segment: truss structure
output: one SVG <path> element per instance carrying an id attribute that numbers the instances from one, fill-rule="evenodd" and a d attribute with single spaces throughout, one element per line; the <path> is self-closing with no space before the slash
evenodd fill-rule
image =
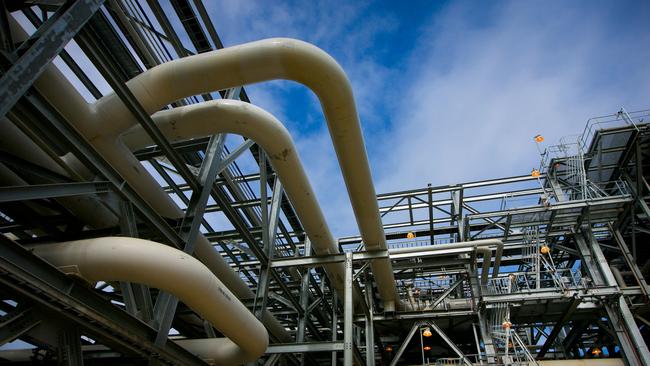
<path id="1" fill-rule="evenodd" d="M 650 220 L 648 170 L 650 147 L 649 111 L 618 113 L 589 120 L 583 133 L 543 150 L 539 176 L 526 175 L 379 194 L 377 198 L 388 250 L 367 250 L 360 235 L 338 238 L 339 253 L 317 255 L 265 152 L 252 139 L 221 135 L 171 143 L 159 130 L 125 83 L 148 69 L 171 60 L 224 48 L 202 1 L 172 0 L 162 5 L 156 0 L 81 0 L 73 1 L 2 1 L 0 107 L 3 131 L 17 131 L 59 166 L 54 171 L 21 154 L 21 146 L 0 137 L 0 329 L 0 360 L 18 364 L 136 364 L 204 365 L 209 362 L 181 346 L 181 339 L 214 338 L 222 334 L 190 307 L 164 291 L 131 282 L 88 283 L 67 275 L 32 252 L 49 243 L 112 236 L 136 237 L 160 242 L 191 254 L 196 237 L 204 235 L 254 295 L 237 299 L 257 318 L 274 317 L 282 331 L 272 332 L 267 350 L 255 365 L 332 364 L 541 365 L 550 360 L 613 358 L 627 365 L 650 365 L 648 292 Z M 154 144 L 133 154 L 184 212 L 180 220 L 162 216 L 151 207 L 33 85 L 53 59 L 77 84 L 78 90 L 93 102 L 103 96 L 98 82 L 106 83 L 148 132 Z M 371 263 L 390 259 L 401 305 L 396 310 L 384 309 Z M 68 204 L 74 199 L 99 202 L 119 219 L 116 225 L 104 225 L 74 212 Z M 168 105 L 168 109 L 221 98 L 251 103 L 243 86 L 185 98 Z M 345 267 L 344 291 L 336 291 L 323 266 L 342 263 Z M 24 41 L 11 30 L 15 21 L 35 31 Z M 66 164 L 66 156 L 75 156 L 84 174 Z"/>

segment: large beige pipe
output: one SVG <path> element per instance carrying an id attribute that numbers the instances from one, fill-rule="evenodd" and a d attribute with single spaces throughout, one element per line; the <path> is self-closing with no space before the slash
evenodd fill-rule
<path id="1" fill-rule="evenodd" d="M 101 238 L 37 246 L 33 247 L 35 253 L 67 273 L 77 275 L 89 281 L 127 281 L 145 284 L 171 293 L 211 324 L 228 338 L 218 340 L 221 347 L 212 354 L 212 361 L 219 365 L 235 365 L 255 360 L 265 352 L 268 345 L 268 336 L 265 328 L 255 317 L 201 262 L 183 252 L 165 245 L 145 240 L 121 237 L 106 237 Z M 193 341 L 185 341 L 191 351 Z"/>
<path id="2" fill-rule="evenodd" d="M 64 116 L 134 189 L 161 216 L 176 218 L 182 217 L 183 213 L 148 172 L 144 169 L 140 163 L 121 142 L 112 137 L 100 137 L 97 132 L 118 121 L 112 119 L 112 112 L 116 112 L 124 118 L 129 119 L 129 124 L 135 123 L 123 104 L 115 99 L 115 110 L 104 113 L 98 113 L 94 105 L 89 105 L 59 70 L 53 65 L 49 65 L 33 86 Z M 240 299 L 249 299 L 254 297 L 254 293 L 229 266 L 203 235 L 199 235 L 196 240 L 194 255 L 206 266 Z M 265 310 L 262 316 L 262 321 L 280 342 L 289 342 L 292 338 L 286 330 L 269 311 Z M 26 33 L 12 18 L 10 22 L 13 34 L 16 39 L 27 39 Z"/>
<path id="3" fill-rule="evenodd" d="M 495 248 L 493 272 L 492 277 L 494 278 L 498 277 L 503 249 L 504 245 L 502 241 L 498 239 L 483 239 L 479 240 L 429 246 L 425 246 L 404 248 L 390 249 L 389 252 L 392 255 L 404 253 L 411 253 L 423 251 L 430 252 L 443 252 L 458 249 L 469 249 L 473 250 L 478 254 L 483 254 L 483 261 L 481 275 L 481 283 L 485 285 L 488 281 L 489 275 L 489 269 L 491 265 L 492 250 L 493 246 Z"/>
<path id="4" fill-rule="evenodd" d="M 258 107 L 241 101 L 221 99 L 159 112 L 153 115 L 154 122 L 169 141 L 173 142 L 222 133 L 232 133 L 247 137 L 254 141 L 266 152 L 271 164 L 281 180 L 286 193 L 301 221 L 307 235 L 311 240 L 315 253 L 319 255 L 335 254 L 339 251 L 307 177 L 295 146 L 289 133 L 282 123 L 269 113 Z M 122 140 L 129 149 L 136 150 L 152 144 L 150 137 L 140 126 L 135 126 L 122 136 Z M 341 262 L 324 266 L 335 289 L 343 291 L 344 287 L 343 278 L 344 266 Z"/>
<path id="5" fill-rule="evenodd" d="M 0 118 L 0 150 L 8 152 L 28 162 L 45 168 L 57 174 L 70 178 L 70 175 L 51 157 L 46 153 L 32 140 L 7 118 Z M 90 227 L 98 229 L 112 227 L 118 225 L 118 217 L 108 208 L 104 204 L 98 196 L 73 196 L 71 197 L 64 197 L 56 199 L 82 222 L 87 223 Z M 37 184 L 42 184 L 51 183 L 51 181 L 37 178 L 30 183 Z M 22 184 L 28 184 L 23 181 Z"/>
<path id="6" fill-rule="evenodd" d="M 272 79 L 288 79 L 303 83 L 314 91 L 321 101 L 364 243 L 369 250 L 386 249 L 386 245 L 355 104 L 350 85 L 344 72 L 334 59 L 321 50 L 304 42 L 288 39 L 269 39 L 175 60 L 152 68 L 128 82 L 128 86 L 147 112 L 154 113 L 171 102 L 189 96 Z M 117 136 L 137 123 L 119 98 L 113 94 L 106 96 L 89 106 L 78 96 L 70 96 L 71 92 L 60 93 L 63 76 L 59 74 L 40 78 L 35 85 L 115 167 L 131 186 L 161 214 L 170 217 L 176 217 L 181 214 L 169 197 L 160 189 L 153 189 L 157 184 L 133 156 L 126 154 L 116 141 Z M 386 309 L 391 310 L 397 297 L 391 263 L 387 260 L 375 260 L 372 267 Z"/>
<path id="7" fill-rule="evenodd" d="M 277 38 L 254 42 L 176 60 L 155 67 L 139 75 L 127 83 L 146 111 L 153 113 L 173 101 L 189 96 L 274 79 L 292 80 L 308 86 L 320 99 L 363 241 L 368 250 L 378 250 L 387 248 L 359 120 L 350 84 L 343 70 L 333 58 L 315 46 L 292 39 Z M 94 125 L 88 126 L 91 139 L 118 135 L 134 125 L 134 119 L 116 95 L 112 94 L 97 101 L 92 110 L 100 118 L 94 119 Z M 390 260 L 375 260 L 371 265 L 386 309 L 391 310 L 397 297 L 392 267 Z"/>

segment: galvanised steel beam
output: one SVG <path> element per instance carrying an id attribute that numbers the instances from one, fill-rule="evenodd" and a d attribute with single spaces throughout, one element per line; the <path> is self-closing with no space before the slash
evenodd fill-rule
<path id="1" fill-rule="evenodd" d="M 180 176 L 184 179 L 194 192 L 200 192 L 201 188 L 199 184 L 180 155 L 176 152 L 171 144 L 152 120 L 151 116 L 147 113 L 119 75 L 119 68 L 112 55 L 108 53 L 102 41 L 96 33 L 92 30 L 85 30 L 80 32 L 76 39 L 79 44 L 84 46 L 94 64 L 116 94 L 124 103 L 143 128 L 152 139 L 155 144 L 161 148 Z"/>
<path id="2" fill-rule="evenodd" d="M 353 362 L 354 347 L 353 334 L 353 319 L 354 305 L 352 297 L 353 295 L 353 261 L 351 252 L 344 253 L 345 265 L 345 280 L 343 305 L 344 319 L 343 329 L 344 339 L 344 363 L 343 361 L 344 366 L 352 366 Z"/>
<path id="3" fill-rule="evenodd" d="M 397 351 L 394 356 L 390 363 L 390 366 L 396 366 L 399 361 L 403 353 L 406 349 L 410 341 L 414 335 L 416 331 L 420 328 L 421 323 L 420 322 L 416 322 L 412 327 Z"/>
<path id="4" fill-rule="evenodd" d="M 46 184 L 23 186 L 18 186 L 0 187 L 0 203 L 30 200 L 46 199 L 64 197 L 86 195 L 90 195 L 110 192 L 110 182 L 72 182 L 70 183 Z"/>
<path id="5" fill-rule="evenodd" d="M 148 205 L 122 178 L 85 140 L 60 114 L 45 102 L 41 96 L 34 93 L 28 93 L 25 97 L 23 102 L 19 101 L 12 111 L 25 121 L 29 121 L 30 128 L 59 136 L 69 144 L 70 151 L 87 166 L 97 171 L 109 181 L 114 187 L 113 191 L 124 200 L 130 201 L 148 223 L 158 230 L 165 240 L 178 248 L 182 248 L 183 241 L 173 228 Z"/>
<path id="6" fill-rule="evenodd" d="M 73 38 L 100 8 L 105 0 L 79 0 L 65 3 L 52 17 L 41 26 L 27 43 L 32 45 L 20 56 L 0 79 L 0 117 L 4 117 L 7 113 L 32 85 L 50 63 Z"/>
<path id="7" fill-rule="evenodd" d="M 303 309 L 307 309 L 309 304 L 309 300 L 310 296 L 309 289 L 310 268 L 303 268 L 303 272 L 301 280 L 300 297 L 300 304 Z M 305 335 L 305 331 L 307 316 L 308 318 L 310 313 L 306 312 L 299 318 L 296 339 L 297 342 L 304 342 Z M 305 247 L 304 252 L 305 256 L 311 256 L 311 242 L 307 237 L 305 240 Z"/>
<path id="8" fill-rule="evenodd" d="M 334 341 L 330 342 L 324 342 L 302 343 L 280 344 L 275 344 L 269 345 L 265 353 L 268 354 L 297 353 L 316 352 L 328 352 L 330 351 L 335 352 L 344 350 L 344 342 L 338 341 Z"/>
<path id="9" fill-rule="evenodd" d="M 624 296 L 619 296 L 616 300 L 616 304 L 605 304 L 605 308 L 611 325 L 615 332 L 618 343 L 622 350 L 629 364 L 646 366 L 650 365 L 650 353 L 647 348 L 627 304 Z M 616 286 L 616 281 L 598 243 L 589 227 L 583 227 L 575 236 L 576 243 L 581 253 L 583 262 L 596 285 L 605 285 L 614 287 L 618 295 L 624 292 Z"/>
<path id="10" fill-rule="evenodd" d="M 65 49 L 62 49 L 59 55 L 64 62 L 79 79 L 82 83 L 88 90 L 92 94 L 94 98 L 98 99 L 102 97 L 102 94 L 99 90 L 73 58 Z M 30 8 L 23 8 L 22 11 L 29 21 L 38 29 L 43 23 L 36 13 Z"/>
<path id="11" fill-rule="evenodd" d="M 623 257 L 644 294 L 647 299 L 650 287 L 649 287 L 634 258 L 630 252 L 628 247 L 624 240 L 623 236 L 618 229 L 614 229 L 614 227 L 610 224 L 608 226 L 617 245 L 621 251 Z"/>
<path id="12" fill-rule="evenodd" d="M 166 364 L 173 365 L 206 365 L 203 361 L 171 341 L 163 347 L 155 345 L 153 341 L 156 331 L 116 306 L 81 282 L 67 276 L 18 244 L 0 235 L 0 283 L 3 289 L 31 301 L 36 305 L 52 310 L 60 314 L 73 324 L 84 328 L 84 333 L 124 353 L 138 355 L 145 358 L 157 359 Z"/>
<path id="13" fill-rule="evenodd" d="M 435 322 L 431 321 L 427 321 L 426 324 L 427 324 L 436 331 L 436 332 L 458 356 L 462 359 L 463 363 L 469 366 L 472 366 L 472 363 L 470 361 L 458 347 L 443 331 Z"/>
<path id="14" fill-rule="evenodd" d="M 32 307 L 22 309 L 18 308 L 13 312 L 7 314 L 0 318 L 0 346 L 6 343 L 18 338 L 29 331 L 33 328 L 41 323 L 42 319 L 36 314 L 36 310 Z"/>
<path id="15" fill-rule="evenodd" d="M 546 338 L 545 342 L 538 352 L 536 358 L 539 359 L 545 356 L 545 355 L 554 343 L 563 328 L 575 311 L 582 300 L 582 299 L 578 297 L 574 297 L 570 304 L 561 317 L 557 322 L 553 328 L 551 332 Z"/>
<path id="16" fill-rule="evenodd" d="M 0 51 L 8 52 L 9 53 L 13 52 L 14 44 L 11 36 L 11 32 L 9 22 L 9 13 L 6 6 L 7 5 L 5 1 L 1 1 L 0 4 Z"/>
<path id="17" fill-rule="evenodd" d="M 466 189 L 490 186 L 496 185 L 516 183 L 536 180 L 545 178 L 545 174 L 543 174 L 538 178 L 528 175 L 478 181 L 470 182 L 454 185 L 448 185 L 432 187 L 432 193 L 435 194 L 446 192 L 450 192 L 461 189 Z M 378 200 L 385 200 L 399 198 L 406 196 L 427 195 L 429 190 L 427 188 L 423 189 L 419 189 L 381 194 L 377 196 Z"/>
<path id="18" fill-rule="evenodd" d="M 226 134 L 212 136 L 208 145 L 205 156 L 198 175 L 198 182 L 200 186 L 200 190 L 193 193 L 186 212 L 183 221 L 191 220 L 189 232 L 183 234 L 185 241 L 183 251 L 188 254 L 192 255 L 196 240 L 200 234 L 199 230 L 201 225 L 206 204 L 210 195 L 212 185 L 218 174 L 218 171 L 221 165 L 221 156 L 226 138 Z M 156 344 L 164 344 L 167 340 L 168 334 L 171 327 L 175 312 L 179 299 L 166 292 L 159 294 L 154 309 L 154 318 L 158 326 L 158 333 L 156 339 Z M 185 226 L 181 223 L 181 227 Z"/>
<path id="19" fill-rule="evenodd" d="M 70 327 L 59 330 L 58 345 L 57 349 L 58 353 L 57 359 L 57 363 L 62 366 L 83 366 L 83 355 L 81 345 L 81 335 L 77 327 Z"/>

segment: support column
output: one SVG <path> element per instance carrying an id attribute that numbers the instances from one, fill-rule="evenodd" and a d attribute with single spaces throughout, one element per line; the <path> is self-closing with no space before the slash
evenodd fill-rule
<path id="1" fill-rule="evenodd" d="M 487 323 L 487 320 L 485 319 L 483 311 L 478 311 L 479 325 L 481 336 L 483 340 L 485 352 L 488 364 L 494 364 L 496 361 L 496 351 L 492 341 L 491 332 Z"/>
<path id="2" fill-rule="evenodd" d="M 211 137 L 207 146 L 205 156 L 198 175 L 199 190 L 193 192 L 186 212 L 181 224 L 181 231 L 185 227 L 187 222 L 190 222 L 189 232 L 182 236 L 185 242 L 183 251 L 191 255 L 193 253 L 195 242 L 200 233 L 200 228 L 205 210 L 211 190 L 220 170 L 221 162 L 221 154 L 224 148 L 226 137 L 226 134 L 221 135 L 216 135 Z M 158 332 L 156 338 L 155 343 L 162 346 L 166 343 L 169 331 L 171 328 L 178 303 L 178 299 L 166 292 L 162 292 L 158 297 L 154 307 L 155 319 L 158 326 Z"/>
<path id="3" fill-rule="evenodd" d="M 76 328 L 69 328 L 67 329 L 61 330 L 59 337 L 58 358 L 58 364 L 64 366 L 83 366 L 83 357 L 81 347 L 79 330 Z"/>
<path id="4" fill-rule="evenodd" d="M 297 343 L 301 343 L 304 342 L 306 326 L 306 319 L 309 315 L 308 316 L 307 311 L 309 304 L 309 287 L 310 267 L 304 267 L 301 281 L 300 298 L 300 302 L 301 308 L 305 311 L 301 317 L 299 318 L 296 339 Z M 309 238 L 305 238 L 304 255 L 309 257 L 311 254 L 311 243 Z"/>
<path id="5" fill-rule="evenodd" d="M 650 352 L 644 342 L 624 296 L 620 296 L 616 300 L 614 304 L 609 303 L 604 305 L 612 327 L 615 332 L 627 364 L 633 366 L 639 365 L 650 366 Z M 595 285 L 600 286 L 610 286 L 617 287 L 617 283 L 600 247 L 589 227 L 582 229 L 574 235 L 577 246 L 581 254 L 583 262 Z"/>
<path id="6" fill-rule="evenodd" d="M 332 335 L 331 339 L 334 343 L 337 339 L 338 313 L 338 295 L 333 291 L 332 298 L 332 312 L 331 323 Z M 331 359 L 331 366 L 337 366 L 337 352 L 332 350 Z"/>
<path id="7" fill-rule="evenodd" d="M 345 277 L 344 300 L 344 366 L 352 366 L 353 362 L 353 315 L 353 303 L 352 299 L 353 287 L 353 269 L 352 252 L 345 252 Z"/>
<path id="8" fill-rule="evenodd" d="M 375 366 L 375 352 L 374 329 L 373 297 L 372 294 L 371 282 L 366 272 L 365 278 L 366 288 L 365 294 L 366 296 L 366 300 L 369 310 L 368 314 L 365 318 L 366 356 L 366 366 Z"/>
<path id="9" fill-rule="evenodd" d="M 133 315 L 146 323 L 151 325 L 153 318 L 153 304 L 148 286 L 122 281 L 120 287 L 127 312 Z M 121 213 L 120 218 L 120 227 L 122 234 L 136 238 L 138 238 L 137 223 L 132 204 L 127 201 L 120 201 L 120 208 Z"/>

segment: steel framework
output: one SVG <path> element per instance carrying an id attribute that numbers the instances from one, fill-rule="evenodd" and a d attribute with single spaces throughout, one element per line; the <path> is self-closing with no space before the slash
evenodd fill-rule
<path id="1" fill-rule="evenodd" d="M 158 241 L 192 254 L 197 236 L 204 235 L 253 292 L 254 297 L 238 299 L 259 319 L 274 316 L 284 332 L 273 333 L 266 353 L 255 364 L 344 364 L 531 365 L 553 360 L 612 358 L 629 365 L 650 365 L 650 322 L 647 279 L 650 274 L 650 251 L 644 243 L 650 238 L 648 166 L 650 153 L 649 111 L 618 113 L 589 120 L 583 133 L 542 150 L 538 174 L 387 193 L 376 196 L 389 249 L 366 250 L 361 236 L 338 238 L 339 254 L 317 255 L 264 151 L 253 140 L 228 138 L 223 134 L 171 144 L 125 83 L 149 68 L 174 59 L 224 47 L 201 0 L 171 0 L 165 8 L 157 1 L 116 0 L 36 1 L 3 2 L 0 14 L 2 69 L 0 84 L 2 127 L 26 137 L 35 148 L 59 165 L 53 170 L 22 154 L 15 142 L 0 136 L 0 282 L 0 345 L 0 360 L 13 363 L 206 365 L 206 361 L 180 346 L 177 340 L 220 337 L 220 332 L 171 294 L 131 282 L 89 284 L 66 275 L 29 250 L 48 243 L 111 236 L 129 236 Z M 80 56 L 89 60 L 155 143 L 134 154 L 185 212 L 181 219 L 169 219 L 156 212 L 33 85 L 55 57 L 71 78 L 79 80 L 79 91 L 96 100 L 103 95 Z M 396 311 L 384 310 L 370 263 L 390 259 L 402 306 Z M 102 225 L 71 210 L 72 199 L 98 203 L 119 220 L 112 225 Z M 243 86 L 182 99 L 171 104 L 169 109 L 218 98 L 250 101 Z M 335 291 L 322 265 L 345 264 L 344 292 Z M 12 31 L 12 21 L 36 30 L 24 41 Z M 83 166 L 84 175 L 66 164 L 65 154 L 73 154 Z M 225 218 L 232 228 L 215 230 L 217 219 Z M 256 162 L 256 171 L 242 169 L 242 159 Z"/>

